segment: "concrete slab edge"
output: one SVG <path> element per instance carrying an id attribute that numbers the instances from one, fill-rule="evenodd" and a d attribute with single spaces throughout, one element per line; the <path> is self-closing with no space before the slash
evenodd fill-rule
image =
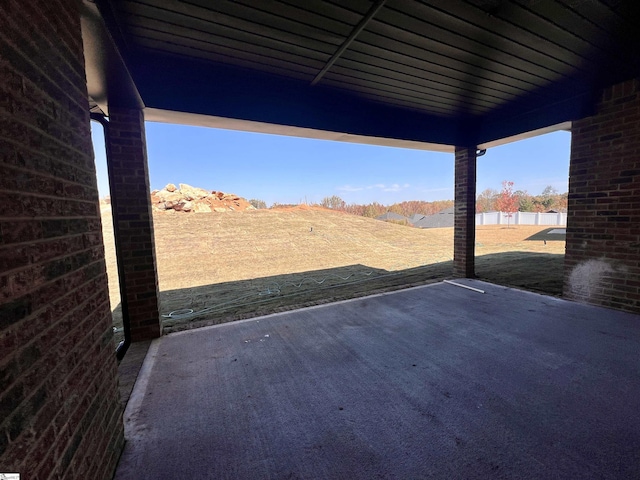
<path id="1" fill-rule="evenodd" d="M 451 279 L 456 282 L 464 284 L 466 282 L 471 286 L 478 285 L 478 287 L 487 288 L 487 287 L 506 291 L 511 290 L 519 292 L 530 296 L 543 297 L 550 301 L 563 302 L 576 303 L 571 300 L 547 294 L 536 292 L 515 287 L 496 284 L 477 279 L 461 278 L 457 279 Z"/>
<path id="2" fill-rule="evenodd" d="M 245 319 L 214 325 L 204 326 L 198 328 L 174 332 L 164 336 L 166 337 L 170 337 L 192 333 L 195 331 L 199 331 L 218 328 L 223 328 L 230 325 L 259 321 L 292 313 L 329 307 L 337 305 L 370 299 L 418 289 L 427 288 L 443 284 L 443 282 L 439 282 L 412 287 L 360 297 L 317 305 L 281 312 Z"/>
<path id="3" fill-rule="evenodd" d="M 152 340 L 138 375 L 125 410 L 124 415 L 125 433 L 127 433 L 127 425 L 135 416 L 136 412 L 138 412 L 144 399 L 148 385 L 150 376 L 155 362 L 160 344 L 162 341 L 162 337 Z"/>

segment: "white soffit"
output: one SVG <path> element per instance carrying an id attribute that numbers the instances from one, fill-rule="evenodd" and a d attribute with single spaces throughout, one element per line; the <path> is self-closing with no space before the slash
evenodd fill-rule
<path id="1" fill-rule="evenodd" d="M 478 145 L 478 149 L 488 149 L 515 142 L 562 130 L 571 131 L 572 122 L 568 121 L 559 124 L 534 130 L 520 134 L 485 143 Z"/>

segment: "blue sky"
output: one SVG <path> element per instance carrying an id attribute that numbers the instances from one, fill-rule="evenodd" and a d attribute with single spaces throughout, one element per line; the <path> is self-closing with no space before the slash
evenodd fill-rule
<path id="1" fill-rule="evenodd" d="M 376 201 L 385 205 L 406 200 L 422 200 L 429 201 L 453 199 L 454 160 L 452 154 L 280 136 L 207 128 L 146 122 L 146 130 L 151 189 L 159 189 L 170 183 L 185 183 L 197 187 L 237 194 L 248 199 L 254 198 L 263 200 L 269 205 L 275 203 L 319 203 L 324 197 L 338 195 L 348 203 L 368 203 Z M 515 190 L 524 190 L 537 195 L 549 184 L 561 192 L 567 192 L 570 139 L 569 132 L 556 132 L 491 149 L 478 160 L 477 193 L 489 188 L 500 190 L 503 179 L 513 181 Z M 100 197 L 108 195 L 108 184 L 101 126 L 92 123 Z"/>

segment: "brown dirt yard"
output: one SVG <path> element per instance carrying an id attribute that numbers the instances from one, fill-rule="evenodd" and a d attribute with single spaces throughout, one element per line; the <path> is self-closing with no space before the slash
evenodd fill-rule
<path id="1" fill-rule="evenodd" d="M 453 250 L 453 228 L 418 229 L 323 209 L 293 208 L 289 209 L 193 214 L 154 214 L 154 222 L 161 310 L 165 332 L 228 321 L 433 282 L 451 277 Z M 557 295 L 561 293 L 562 267 L 565 243 L 564 236 L 546 235 L 547 226 L 495 226 L 478 226 L 476 234 L 476 271 L 479 278 L 501 284 Z M 102 208 L 107 267 L 115 326 L 121 326 L 120 304 L 110 210 L 108 205 Z"/>

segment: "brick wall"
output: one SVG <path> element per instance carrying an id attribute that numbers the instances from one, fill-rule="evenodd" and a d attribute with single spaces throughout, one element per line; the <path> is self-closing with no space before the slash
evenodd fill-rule
<path id="1" fill-rule="evenodd" d="M 20 472 L 23 479 L 111 479 L 123 443 L 122 415 L 118 396 L 117 375 L 95 173 L 90 133 L 78 3 L 66 0 L 3 0 L 0 4 L 0 398 L 0 472 Z"/>
<path id="2" fill-rule="evenodd" d="M 572 141 L 570 171 L 564 291 L 566 297 L 594 304 L 640 313 L 640 80 L 631 80 L 609 88 L 602 94 L 594 116 L 574 122 L 572 129 Z"/>
<path id="3" fill-rule="evenodd" d="M 132 341 L 142 341 L 160 336 L 161 330 L 158 302 L 158 283 L 155 256 L 154 234 L 150 200 L 150 193 L 143 112 L 137 109 L 111 107 L 109 112 L 109 153 L 108 157 L 114 230 L 117 243 L 118 255 L 124 266 L 121 270 L 120 281 L 126 291 L 122 303 L 126 308 L 130 325 Z"/>
<path id="4" fill-rule="evenodd" d="M 458 277 L 474 278 L 475 274 L 475 230 L 476 166 L 476 147 L 456 147 L 455 152 L 455 208 L 454 231 L 454 275 Z"/>

